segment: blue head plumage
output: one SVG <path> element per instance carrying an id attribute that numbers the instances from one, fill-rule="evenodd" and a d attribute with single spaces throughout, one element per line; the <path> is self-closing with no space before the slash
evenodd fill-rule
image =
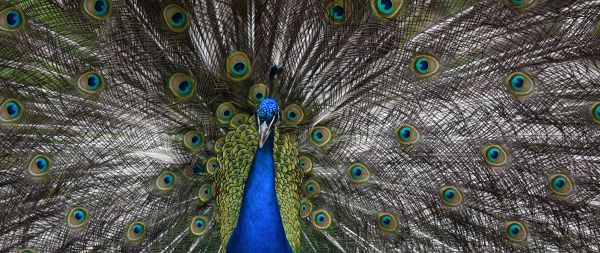
<path id="1" fill-rule="evenodd" d="M 264 121 L 269 122 L 278 114 L 278 106 L 276 100 L 272 98 L 264 98 L 259 105 L 257 109 L 257 117 L 258 115 L 260 121 Z"/>

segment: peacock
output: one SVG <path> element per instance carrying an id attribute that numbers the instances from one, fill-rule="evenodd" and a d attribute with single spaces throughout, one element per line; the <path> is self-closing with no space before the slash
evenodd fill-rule
<path id="1" fill-rule="evenodd" d="M 587 0 L 179 0 L 0 0 L 0 252 L 554 252 L 600 252 L 600 0 Z"/>

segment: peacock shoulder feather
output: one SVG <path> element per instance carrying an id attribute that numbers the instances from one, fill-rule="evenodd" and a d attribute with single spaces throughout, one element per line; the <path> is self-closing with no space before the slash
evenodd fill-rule
<path id="1" fill-rule="evenodd" d="M 309 1 L 253 0 L 0 0 L 0 252 L 505 252 L 600 252 L 600 0 L 313 0 Z"/>

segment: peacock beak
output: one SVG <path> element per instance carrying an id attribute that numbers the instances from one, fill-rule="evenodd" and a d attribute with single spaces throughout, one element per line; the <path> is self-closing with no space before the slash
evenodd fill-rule
<path id="1" fill-rule="evenodd" d="M 266 120 L 261 122 L 261 121 L 257 115 L 257 122 L 259 126 L 259 137 L 260 139 L 259 144 L 259 148 L 262 148 L 264 144 L 268 138 L 272 130 L 272 127 L 275 121 L 275 117 L 272 117 L 268 125 Z"/>

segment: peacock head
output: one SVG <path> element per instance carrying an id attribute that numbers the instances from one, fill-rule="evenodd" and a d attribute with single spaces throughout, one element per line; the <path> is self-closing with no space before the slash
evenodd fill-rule
<path id="1" fill-rule="evenodd" d="M 257 119 L 259 130 L 259 134 L 260 138 L 259 147 L 262 148 L 267 139 L 274 128 L 279 116 L 279 109 L 276 100 L 272 98 L 264 98 L 258 106 L 256 114 L 257 114 Z"/>

